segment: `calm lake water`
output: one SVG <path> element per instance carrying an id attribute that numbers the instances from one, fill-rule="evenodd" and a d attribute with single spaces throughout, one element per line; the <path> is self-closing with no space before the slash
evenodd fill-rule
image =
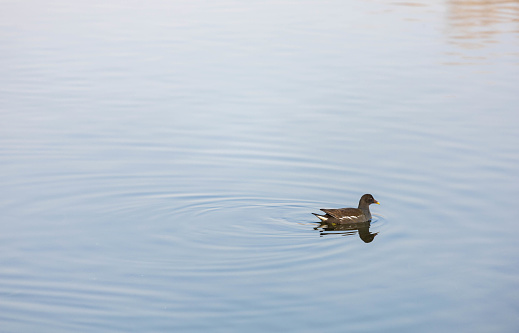
<path id="1" fill-rule="evenodd" d="M 519 5 L 517 1 L 305 1 L 42 1 L 2 1 L 0 21 L 0 332 L 519 332 Z M 371 193 L 382 205 L 372 205 L 374 217 L 369 230 L 325 230 L 311 213 L 326 208 L 355 206 L 363 193 Z M 364 233 L 376 235 L 370 243 L 362 240 Z"/>

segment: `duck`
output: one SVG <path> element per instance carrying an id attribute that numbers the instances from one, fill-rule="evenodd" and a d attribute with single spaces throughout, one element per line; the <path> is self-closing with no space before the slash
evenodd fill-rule
<path id="1" fill-rule="evenodd" d="M 369 208 L 370 204 L 381 204 L 370 194 L 364 194 L 359 201 L 358 208 L 350 208 L 328 209 L 319 209 L 325 213 L 325 215 L 321 215 L 316 213 L 311 213 L 324 222 L 327 221 L 337 223 L 353 223 L 366 222 L 371 220 L 372 218 Z"/>

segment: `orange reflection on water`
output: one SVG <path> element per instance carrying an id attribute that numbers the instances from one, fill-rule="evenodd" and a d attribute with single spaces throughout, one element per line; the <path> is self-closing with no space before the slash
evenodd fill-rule
<path id="1" fill-rule="evenodd" d="M 484 47 L 488 44 L 498 42 L 501 35 L 506 34 L 513 34 L 517 36 L 519 32 L 519 0 L 447 0 L 447 12 L 449 31 L 451 41 L 465 48 L 479 48 Z"/>

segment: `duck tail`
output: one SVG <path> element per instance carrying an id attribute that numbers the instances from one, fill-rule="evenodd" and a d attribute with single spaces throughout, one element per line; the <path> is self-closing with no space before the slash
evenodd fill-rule
<path id="1" fill-rule="evenodd" d="M 329 218 L 324 215 L 320 215 L 316 213 L 311 213 L 314 215 L 322 221 L 324 221 L 322 222 L 329 220 L 327 219 Z"/>

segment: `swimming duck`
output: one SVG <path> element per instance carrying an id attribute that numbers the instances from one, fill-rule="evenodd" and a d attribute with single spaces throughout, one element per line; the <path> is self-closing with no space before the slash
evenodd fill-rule
<path id="1" fill-rule="evenodd" d="M 374 203 L 377 204 L 381 204 L 375 200 L 371 194 L 364 194 L 360 199 L 359 203 L 358 208 L 350 208 L 328 209 L 319 209 L 327 214 L 321 215 L 314 213 L 312 213 L 322 221 L 334 220 L 335 222 L 342 223 L 353 223 L 370 221 L 372 217 L 369 209 L 369 205 Z"/>

